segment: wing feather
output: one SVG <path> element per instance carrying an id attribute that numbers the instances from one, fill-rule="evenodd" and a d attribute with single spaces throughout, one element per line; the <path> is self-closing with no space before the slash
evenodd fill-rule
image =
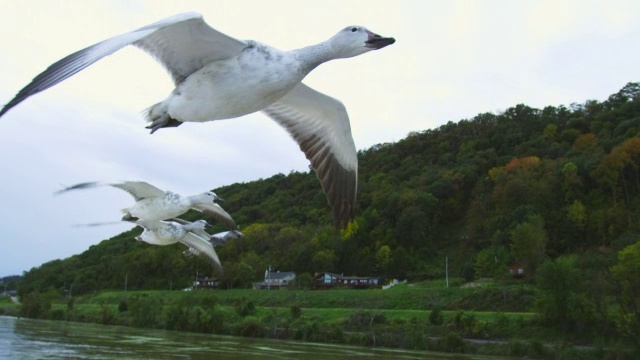
<path id="1" fill-rule="evenodd" d="M 135 201 L 139 201 L 146 198 L 155 198 L 162 197 L 166 193 L 162 190 L 146 182 L 140 181 L 125 181 L 118 183 L 112 183 L 108 185 L 121 189 L 125 191 L 134 197 Z"/>
<path id="2" fill-rule="evenodd" d="M 339 229 L 346 227 L 349 221 L 355 217 L 355 204 L 357 189 L 357 154 L 350 127 L 348 115 L 343 104 L 339 101 L 314 90 L 303 84 L 299 84 L 289 93 L 263 111 L 285 128 L 297 142 L 314 169 L 333 211 L 334 226 Z"/>
<path id="3" fill-rule="evenodd" d="M 236 229 L 237 227 L 232 217 L 221 207 L 218 204 L 212 203 L 210 204 L 200 204 L 192 208 L 196 210 L 206 214 L 221 222 L 226 226 L 231 229 Z"/>
<path id="4" fill-rule="evenodd" d="M 101 59 L 119 50 L 128 45 L 135 45 L 150 54 L 166 68 L 176 84 L 210 61 L 227 57 L 240 52 L 246 44 L 227 36 L 209 27 L 204 21 L 201 14 L 190 12 L 176 15 L 127 33 L 115 36 L 69 55 L 51 65 L 47 69 L 37 76 L 0 110 L 0 117 L 13 107 L 26 99 L 59 83 L 86 68 Z"/>
<path id="5" fill-rule="evenodd" d="M 218 273 L 222 273 L 222 266 L 218 256 L 215 250 L 208 240 L 206 240 L 190 232 L 189 232 L 179 241 L 182 243 L 196 250 L 201 254 L 203 254 L 212 260 L 212 264 Z"/>

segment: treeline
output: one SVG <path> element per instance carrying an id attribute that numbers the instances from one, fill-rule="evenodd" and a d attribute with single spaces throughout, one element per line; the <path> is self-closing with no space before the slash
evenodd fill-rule
<path id="1" fill-rule="evenodd" d="M 359 152 L 359 189 L 356 220 L 342 233 L 332 230 L 330 210 L 313 172 L 282 174 L 247 183 L 238 183 L 215 189 L 246 235 L 218 250 L 226 272 L 220 280 L 225 287 L 243 287 L 262 278 L 266 268 L 310 274 L 320 271 L 416 280 L 444 277 L 446 257 L 450 273 L 467 279 L 508 275 L 507 266 L 517 262 L 525 269 L 525 281 L 534 282 L 542 264 L 560 259 L 563 265 L 575 270 L 581 293 L 623 297 L 630 270 L 610 271 L 618 262 L 618 254 L 628 246 L 627 253 L 634 257 L 640 232 L 640 83 L 630 83 L 604 101 L 589 100 L 584 103 L 538 109 L 519 104 L 499 114 L 485 113 L 431 130 L 413 133 L 397 143 L 381 144 Z M 184 259 L 181 246 L 155 247 L 132 240 L 139 230 L 132 230 L 89 248 L 86 252 L 64 260 L 55 260 L 25 273 L 21 293 L 52 288 L 79 294 L 97 290 L 123 288 L 126 278 L 129 289 L 165 289 L 189 286 L 197 272 L 202 276 L 214 274 L 204 259 Z M 191 221 L 199 214 L 188 215 Z"/>

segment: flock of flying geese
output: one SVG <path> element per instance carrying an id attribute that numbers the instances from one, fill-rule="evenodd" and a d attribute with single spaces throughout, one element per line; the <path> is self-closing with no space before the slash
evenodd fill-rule
<path id="1" fill-rule="evenodd" d="M 126 181 L 117 183 L 111 183 L 91 182 L 81 183 L 59 190 L 54 194 L 60 194 L 68 191 L 106 186 L 111 186 L 127 192 L 134 198 L 135 203 L 131 206 L 122 210 L 124 214 L 121 220 L 136 224 L 145 230 L 135 239 L 154 245 L 166 246 L 179 242 L 189 247 L 185 254 L 194 255 L 202 254 L 210 259 L 217 272 L 222 273 L 222 266 L 214 247 L 225 245 L 229 239 L 243 237 L 232 218 L 217 202 L 225 201 L 213 192 L 207 192 L 189 196 L 185 196 L 169 191 L 164 191 L 146 182 L 138 181 Z M 231 230 L 211 235 L 205 231 L 205 227 L 210 226 L 204 219 L 192 222 L 178 218 L 190 210 L 195 210 L 203 213 L 221 222 Z"/>
<path id="2" fill-rule="evenodd" d="M 234 118 L 261 111 L 285 128 L 298 144 L 313 168 L 332 208 L 335 228 L 343 228 L 354 218 L 357 187 L 357 154 L 346 109 L 340 101 L 312 89 L 301 82 L 313 69 L 325 62 L 335 59 L 352 57 L 393 44 L 395 39 L 378 35 L 361 26 L 346 27 L 324 42 L 298 49 L 283 51 L 253 40 L 241 41 L 228 36 L 208 26 L 199 13 L 186 13 L 173 16 L 130 32 L 112 37 L 67 56 L 53 64 L 37 76 L 0 110 L 0 117 L 30 96 L 47 89 L 72 76 L 99 60 L 128 45 L 132 45 L 146 52 L 164 66 L 173 80 L 175 88 L 166 99 L 148 108 L 145 116 L 152 134 L 162 128 L 178 126 L 185 122 L 202 122 Z M 124 210 L 123 221 L 131 222 L 145 229 L 137 239 L 155 245 L 167 245 L 180 242 L 190 247 L 186 252 L 203 254 L 210 258 L 218 272 L 223 269 L 214 247 L 223 245 L 232 237 L 243 237 L 230 215 L 216 203 L 222 200 L 213 192 L 184 197 L 140 181 L 126 181 L 117 183 L 82 183 L 63 189 L 58 192 L 112 185 L 134 196 L 135 204 Z M 178 218 L 190 209 L 197 210 L 225 224 L 229 231 L 212 235 L 205 231 L 206 220 L 191 222 Z"/>

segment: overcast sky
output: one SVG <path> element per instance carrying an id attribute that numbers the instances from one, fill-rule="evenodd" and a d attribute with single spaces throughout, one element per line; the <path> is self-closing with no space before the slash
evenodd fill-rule
<path id="1" fill-rule="evenodd" d="M 23 1 L 3 0 L 0 4 L 0 104 L 6 103 L 27 83 L 50 64 L 75 51 L 109 37 L 184 11 L 200 11 L 211 26 L 237 39 L 254 39 L 282 49 L 292 49 L 323 41 L 348 25 L 363 25 L 380 35 L 396 37 L 396 44 L 361 56 L 323 64 L 304 80 L 307 85 L 341 100 L 347 107 L 357 149 L 365 149 L 379 143 L 399 141 L 410 132 L 431 129 L 485 112 L 497 112 L 520 103 L 539 108 L 549 105 L 567 105 L 593 99 L 602 101 L 631 81 L 640 81 L 640 1 L 539 1 L 403 1 L 351 0 L 325 1 L 275 0 L 185 1 Z M 143 52 L 130 46 L 99 62 L 75 76 L 11 109 L 0 121 L 0 276 L 19 274 L 50 260 L 66 258 L 132 227 L 126 224 L 95 228 L 76 228 L 72 224 L 118 220 L 121 209 L 133 203 L 129 195 L 114 188 L 100 188 L 52 196 L 60 187 L 86 181 L 145 180 L 161 188 L 189 195 L 237 182 L 246 182 L 282 173 L 308 170 L 308 162 L 284 130 L 260 113 L 233 120 L 188 124 L 149 135 L 140 111 L 166 98 L 173 86 L 163 69 Z"/>

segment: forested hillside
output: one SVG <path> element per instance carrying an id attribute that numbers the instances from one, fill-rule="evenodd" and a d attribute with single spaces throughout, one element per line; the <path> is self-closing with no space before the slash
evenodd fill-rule
<path id="1" fill-rule="evenodd" d="M 630 83 L 605 101 L 590 100 L 583 103 L 537 109 L 519 104 L 499 114 L 485 113 L 434 129 L 413 133 L 397 143 L 380 144 L 358 153 L 360 165 L 357 217 L 347 230 L 338 233 L 333 230 L 330 209 L 313 172 L 282 174 L 247 183 L 238 183 L 214 189 L 225 201 L 224 206 L 240 225 L 245 237 L 233 240 L 218 252 L 225 270 L 222 280 L 227 287 L 245 286 L 262 278 L 267 267 L 300 274 L 327 271 L 352 275 L 382 275 L 387 278 L 429 279 L 444 276 L 446 256 L 449 260 L 450 274 L 470 279 L 508 274 L 506 267 L 516 261 L 524 266 L 527 280 L 534 281 L 544 261 L 573 254 L 571 265 L 581 270 L 593 290 L 616 262 L 618 251 L 640 240 L 640 83 Z M 213 275 L 212 269 L 204 259 L 183 257 L 184 246 L 155 247 L 133 240 L 140 230 L 132 230 L 90 247 L 86 252 L 67 259 L 51 261 L 24 274 L 21 291 L 68 289 L 77 294 L 104 289 L 122 289 L 126 276 L 129 289 L 166 289 L 189 286 L 197 270 L 200 276 Z M 187 218 L 194 220 L 198 214 L 191 212 Z"/>

